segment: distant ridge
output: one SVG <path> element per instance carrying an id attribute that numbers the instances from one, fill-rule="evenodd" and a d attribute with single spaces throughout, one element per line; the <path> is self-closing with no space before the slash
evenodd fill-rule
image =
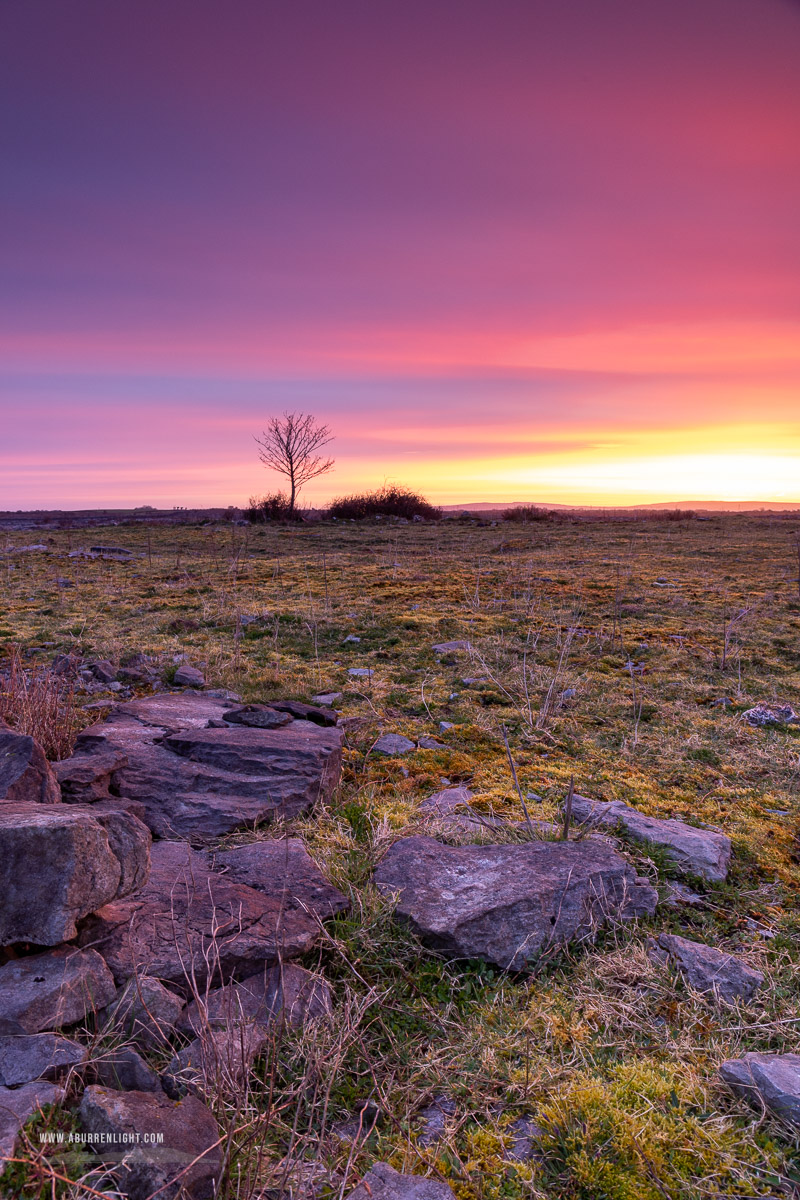
<path id="1" fill-rule="evenodd" d="M 612 511 L 629 512 L 659 510 L 663 511 L 686 510 L 705 512 L 746 512 L 795 511 L 800 513 L 800 501 L 786 502 L 688 500 L 627 505 L 597 504 L 568 505 L 537 500 L 526 501 L 469 502 L 463 504 L 439 505 L 444 512 L 457 512 L 464 511 L 475 512 L 496 511 L 528 505 L 544 509 L 566 511 Z"/>

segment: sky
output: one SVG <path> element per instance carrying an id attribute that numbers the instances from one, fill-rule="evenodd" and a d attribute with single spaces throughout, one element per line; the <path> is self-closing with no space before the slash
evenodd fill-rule
<path id="1" fill-rule="evenodd" d="M 259 464 L 254 439 L 271 415 L 310 411 L 333 430 L 336 468 L 303 493 L 309 504 L 397 480 L 442 503 L 494 500 L 605 504 L 707 499 L 800 501 L 800 0 L 179 0 L 3 0 L 0 4 L 0 509 L 239 504 L 282 483 Z"/>

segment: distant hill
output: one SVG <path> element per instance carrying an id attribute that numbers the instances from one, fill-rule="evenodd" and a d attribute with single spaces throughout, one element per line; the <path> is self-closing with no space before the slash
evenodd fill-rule
<path id="1" fill-rule="evenodd" d="M 786 502 L 683 500 L 685 501 L 661 502 L 625 506 L 617 505 L 569 505 L 539 501 L 513 501 L 479 502 L 440 506 L 444 512 L 477 512 L 498 511 L 530 504 L 549 510 L 572 511 L 610 510 L 623 512 L 689 510 L 701 512 L 764 512 L 775 511 L 800 513 L 800 501 Z"/>

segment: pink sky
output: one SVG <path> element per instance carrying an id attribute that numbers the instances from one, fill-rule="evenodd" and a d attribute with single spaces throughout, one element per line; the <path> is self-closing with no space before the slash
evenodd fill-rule
<path id="1" fill-rule="evenodd" d="M 277 483 L 258 464 L 252 438 L 270 414 L 289 408 L 314 412 L 336 432 L 337 470 L 308 491 L 310 501 L 393 478 L 420 487 L 434 500 L 527 499 L 605 503 L 688 498 L 800 499 L 800 72 L 800 6 L 787 0 L 420 0 L 398 2 L 221 0 L 39 0 L 0 11 L 0 253 L 0 508 L 134 504 L 240 503 Z"/>

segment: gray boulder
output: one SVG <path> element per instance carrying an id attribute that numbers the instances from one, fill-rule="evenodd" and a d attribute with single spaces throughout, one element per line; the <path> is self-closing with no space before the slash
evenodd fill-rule
<path id="1" fill-rule="evenodd" d="M 118 1048 L 94 1059 L 92 1067 L 95 1083 L 105 1087 L 125 1091 L 158 1092 L 162 1091 L 160 1078 L 156 1073 L 133 1047 L 127 1046 Z"/>
<path id="2" fill-rule="evenodd" d="M 311 705 L 298 701 L 288 700 L 272 702 L 272 707 L 279 711 L 289 714 L 295 719 L 307 721 L 325 727 L 331 727 L 337 725 L 338 715 L 327 706 L 318 705 Z"/>
<path id="3" fill-rule="evenodd" d="M 422 802 L 420 806 L 420 812 L 433 817 L 444 817 L 469 808 L 473 795 L 469 788 L 461 786 L 446 788 L 433 794 Z"/>
<path id="4" fill-rule="evenodd" d="M 470 645 L 469 641 L 463 640 L 452 640 L 432 645 L 431 649 L 438 655 L 459 651 L 466 651 L 470 649 Z"/>
<path id="5" fill-rule="evenodd" d="M 162 1047 L 172 1034 L 184 1008 L 183 1000 L 158 980 L 147 975 L 133 977 L 125 986 L 120 988 L 115 999 L 103 1013 L 101 1025 L 104 1034 L 124 1039 L 145 1048 Z"/>
<path id="6" fill-rule="evenodd" d="M 350 1192 L 347 1200 L 454 1200 L 455 1194 L 448 1184 L 428 1177 L 399 1173 L 387 1163 L 378 1162 L 364 1176 L 359 1185 Z"/>
<path id="7" fill-rule="evenodd" d="M 199 1099 L 190 1095 L 176 1103 L 161 1093 L 133 1091 L 123 1092 L 94 1085 L 86 1088 L 80 1106 L 79 1114 L 82 1127 L 88 1133 L 106 1135 L 95 1148 L 96 1156 L 116 1171 L 121 1192 L 130 1200 L 147 1200 L 156 1193 L 161 1200 L 212 1200 L 222 1165 L 219 1130 L 212 1113 Z M 150 1136 L 150 1142 L 140 1138 L 144 1131 Z"/>
<path id="8" fill-rule="evenodd" d="M 38 803 L 51 804 L 58 803 L 61 797 L 58 783 L 41 747 L 29 736 L 15 732 L 0 717 L 0 804 L 11 803 Z"/>
<path id="9" fill-rule="evenodd" d="M 182 663 L 173 676 L 173 683 L 177 686 L 196 688 L 201 688 L 205 686 L 205 678 L 203 672 L 187 663 Z"/>
<path id="10" fill-rule="evenodd" d="M 731 843 L 729 837 L 714 831 L 695 827 L 675 819 L 660 819 L 647 816 L 620 801 L 607 802 L 595 801 L 576 794 L 573 798 L 572 817 L 577 822 L 608 827 L 621 827 L 628 836 L 639 842 L 650 842 L 666 851 L 679 869 L 702 877 L 710 881 L 723 881 L 727 876 L 731 855 Z"/>
<path id="11" fill-rule="evenodd" d="M 800 717 L 790 705 L 772 705 L 761 703 L 742 713 L 742 718 L 753 727 L 778 726 L 790 724 L 800 721 Z"/>
<path id="12" fill-rule="evenodd" d="M 260 891 L 235 881 L 230 875 L 210 870 L 206 853 L 193 850 L 186 842 L 158 842 L 153 846 L 151 875 L 146 886 L 132 897 L 110 903 L 85 920 L 79 938 L 80 944 L 99 947 L 119 984 L 149 974 L 186 991 L 190 971 L 197 986 L 204 987 L 210 977 L 223 979 L 251 974 L 261 966 L 297 956 L 310 949 L 319 936 L 319 923 L 313 899 L 291 894 L 289 877 L 281 872 L 260 881 Z M 327 903 L 320 916 L 330 915 Z"/>
<path id="13" fill-rule="evenodd" d="M 3 1172 L 6 1160 L 14 1156 L 15 1150 L 20 1132 L 27 1121 L 39 1111 L 43 1106 L 57 1103 L 63 1098 L 63 1088 L 58 1085 L 40 1080 L 12 1089 L 0 1087 L 0 1176 Z"/>
<path id="14" fill-rule="evenodd" d="M 742 1058 L 724 1061 L 720 1068 L 720 1074 L 724 1082 L 756 1108 L 764 1107 L 791 1125 L 800 1127 L 800 1055 L 790 1054 L 746 1053 Z"/>
<path id="15" fill-rule="evenodd" d="M 53 1079 L 65 1074 L 70 1068 L 82 1064 L 88 1058 L 88 1049 L 79 1043 L 52 1033 L 0 1035 L 0 1086 L 11 1087 L 41 1079 Z"/>
<path id="16" fill-rule="evenodd" d="M 177 1097 L 188 1090 L 213 1098 L 221 1094 L 231 1097 L 240 1096 L 247 1081 L 254 1062 L 262 1051 L 267 1041 L 267 1030 L 261 1025 L 239 1023 L 228 1029 L 207 1029 L 174 1056 L 164 1074 L 164 1087 L 168 1094 Z"/>
<path id="17" fill-rule="evenodd" d="M 601 841 L 567 842 L 533 842 L 514 845 L 446 846 L 428 837 L 411 837 L 395 842 L 378 866 L 374 879 L 383 894 L 399 893 L 396 917 L 409 923 L 431 947 L 459 958 L 480 958 L 507 969 L 520 970 L 542 955 L 572 941 L 590 940 L 601 925 L 653 913 L 658 895 L 613 848 Z"/>
<path id="18" fill-rule="evenodd" d="M 666 953 L 669 960 L 676 965 L 689 984 L 698 991 L 713 994 L 726 1003 L 731 1003 L 737 999 L 749 1001 L 764 981 L 764 976 L 736 957 L 710 946 L 675 935 L 663 934 L 658 939 L 658 946 Z"/>
<path id="19" fill-rule="evenodd" d="M 228 1028 L 242 1024 L 255 1024 L 267 1028 L 273 1021 L 284 1020 L 293 1028 L 300 1028 L 308 1020 L 317 1020 L 329 1017 L 332 1010 L 331 989 L 324 979 L 292 963 L 284 963 L 278 966 L 267 968 L 241 981 L 209 990 L 189 1004 L 178 1021 L 179 1030 L 190 1035 L 200 1034 L 204 1029 Z"/>
<path id="20" fill-rule="evenodd" d="M 230 698 L 219 694 L 170 693 L 151 696 L 117 706 L 107 719 L 78 735 L 74 757 L 82 759 L 82 770 L 87 756 L 117 754 L 127 761 L 112 771 L 109 784 L 114 793 L 143 804 L 147 826 L 160 838 L 188 838 L 200 842 L 276 817 L 292 817 L 330 799 L 341 772 L 343 733 L 337 728 L 322 728 L 308 721 L 294 720 L 284 728 L 265 729 L 227 723 L 222 717 L 231 710 Z"/>
<path id="21" fill-rule="evenodd" d="M 371 749 L 373 753 L 386 756 L 394 756 L 407 754 L 416 750 L 416 744 L 411 740 L 401 735 L 393 734 L 385 734 L 378 738 Z"/>
<path id="22" fill-rule="evenodd" d="M 282 728 L 290 723 L 293 719 L 291 715 L 263 705 L 255 704 L 249 704 L 233 709 L 226 710 L 223 714 L 223 718 L 226 722 L 255 728 L 270 729 Z"/>
<path id="23" fill-rule="evenodd" d="M 77 921 L 115 898 L 126 895 L 143 884 L 149 872 L 150 834 L 147 828 L 131 814 L 115 809 L 97 812 L 71 805 L 28 804 L 0 805 L 0 945 L 23 942 L 52 946 L 75 937 Z"/>
<path id="24" fill-rule="evenodd" d="M 128 765 L 126 756 L 120 751 L 111 748 L 105 752 L 101 751 L 91 754 L 78 754 L 54 764 L 53 769 L 61 788 L 61 796 L 65 802 L 86 804 L 101 801 L 111 800 L 110 784 L 113 774 Z"/>
<path id="25" fill-rule="evenodd" d="M 114 979 L 101 956 L 94 949 L 80 950 L 63 948 L 42 954 L 12 960 L 0 967 L 0 1011 L 6 1018 L 18 1022 L 27 1033 L 37 1033 L 43 1030 L 56 1029 L 81 1021 L 89 1012 L 96 1012 L 108 1005 L 115 995 Z"/>
<path id="26" fill-rule="evenodd" d="M 285 894 L 286 911 L 311 910 L 322 920 L 348 910 L 349 902 L 341 892 L 327 881 L 299 838 L 286 838 L 260 841 L 222 851 L 209 852 L 209 864 L 213 870 L 223 873 L 226 878 L 269 895 Z"/>

